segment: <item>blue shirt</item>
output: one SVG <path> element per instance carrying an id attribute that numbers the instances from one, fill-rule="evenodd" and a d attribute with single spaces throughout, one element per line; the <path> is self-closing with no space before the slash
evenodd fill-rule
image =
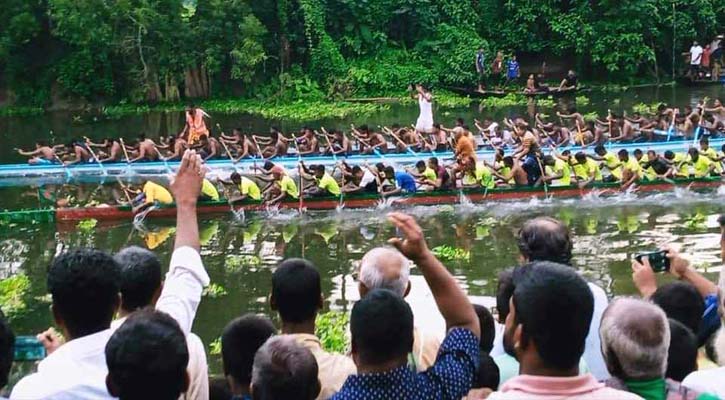
<path id="1" fill-rule="evenodd" d="M 419 373 L 412 371 L 406 366 L 402 366 L 389 372 L 353 375 L 348 378 L 342 388 L 332 399 L 336 400 L 411 399 L 460 400 L 467 394 L 472 385 L 475 371 L 478 367 L 479 357 L 478 339 L 467 329 L 457 328 L 450 331 L 441 345 L 435 363 L 427 371 Z"/>
<path id="2" fill-rule="evenodd" d="M 403 172 L 395 172 L 395 177 L 397 186 L 407 193 L 412 193 L 416 192 L 416 185 L 415 180 L 410 174 Z"/>
<path id="3" fill-rule="evenodd" d="M 696 333 L 698 338 L 698 345 L 700 346 L 704 345 L 705 341 L 721 327 L 721 321 L 718 312 L 718 298 L 717 294 L 712 294 L 705 297 L 704 302 L 705 308 L 699 332 Z"/>
<path id="4" fill-rule="evenodd" d="M 528 184 L 533 186 L 537 182 L 541 176 L 541 167 L 536 156 L 532 154 L 526 155 L 522 164 L 522 167 L 527 174 L 528 180 Z"/>
<path id="5" fill-rule="evenodd" d="M 508 62 L 507 76 L 510 78 L 514 78 L 518 77 L 519 73 L 519 64 L 516 60 L 512 60 Z"/>

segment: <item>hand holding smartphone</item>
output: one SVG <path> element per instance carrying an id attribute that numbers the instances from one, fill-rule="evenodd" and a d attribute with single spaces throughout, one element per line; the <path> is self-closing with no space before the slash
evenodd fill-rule
<path id="1" fill-rule="evenodd" d="M 670 260 L 667 256 L 667 250 L 663 250 L 659 251 L 649 252 L 636 254 L 634 257 L 637 262 L 642 263 L 644 258 L 647 258 L 651 267 L 653 271 L 657 273 L 666 272 L 670 270 Z"/>

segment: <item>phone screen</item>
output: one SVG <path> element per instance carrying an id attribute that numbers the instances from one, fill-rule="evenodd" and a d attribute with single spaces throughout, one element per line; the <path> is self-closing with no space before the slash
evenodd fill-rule
<path id="1" fill-rule="evenodd" d="M 46 352 L 44 347 L 35 336 L 19 336 L 15 338 L 14 359 L 16 361 L 35 361 L 44 359 L 46 355 Z"/>
<path id="2" fill-rule="evenodd" d="M 667 252 L 663 250 L 654 252 L 642 253 L 635 255 L 636 260 L 641 263 L 643 258 L 647 258 L 654 272 L 667 272 L 670 268 L 670 261 L 667 257 Z"/>

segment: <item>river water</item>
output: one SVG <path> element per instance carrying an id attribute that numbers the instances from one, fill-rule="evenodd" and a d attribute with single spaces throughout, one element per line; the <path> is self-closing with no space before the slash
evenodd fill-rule
<path id="1" fill-rule="evenodd" d="M 497 272 L 518 262 L 515 233 L 525 220 L 540 215 L 550 215 L 565 221 L 573 230 L 575 242 L 575 265 L 587 278 L 596 282 L 611 296 L 634 293 L 629 261 L 636 252 L 652 250 L 663 244 L 675 244 L 691 255 L 694 265 L 714 278 L 719 270 L 719 234 L 716 218 L 725 211 L 725 189 L 721 188 L 707 193 L 695 193 L 685 189 L 645 196 L 632 193 L 604 198 L 592 195 L 579 199 L 557 200 L 532 200 L 474 205 L 463 203 L 453 206 L 411 207 L 404 210 L 418 217 L 431 247 L 446 246 L 462 250 L 462 258 L 444 262 L 472 296 L 494 296 Z M 380 207 L 375 209 L 307 213 L 301 217 L 294 211 L 266 214 L 249 214 L 243 222 L 230 216 L 201 218 L 202 255 L 213 282 L 221 287 L 226 294 L 209 295 L 202 301 L 194 328 L 208 347 L 217 338 L 228 320 L 247 312 L 271 314 L 267 300 L 273 269 L 280 260 L 290 257 L 305 257 L 314 262 L 321 272 L 326 309 L 348 310 L 357 296 L 356 283 L 352 277 L 356 264 L 367 250 L 384 244 L 396 232 L 383 217 L 390 208 Z M 50 223 L 0 224 L 0 278 L 7 283 L 21 275 L 28 277 L 28 286 L 18 290 L 11 304 L 2 304 L 3 309 L 13 306 L 11 321 L 17 334 L 33 334 L 52 325 L 44 273 L 53 256 L 64 249 L 81 246 L 94 247 L 113 252 L 131 244 L 152 248 L 167 263 L 173 248 L 173 220 L 148 220 L 140 229 L 127 220 L 87 227 Z M 181 119 L 179 115 L 148 115 L 94 123 L 84 120 L 69 123 L 69 116 L 50 115 L 41 117 L 0 120 L 3 142 L 9 146 L 29 146 L 35 134 L 52 129 L 77 136 L 87 133 L 103 136 L 110 134 L 130 135 L 138 131 L 162 133 L 151 128 L 155 122 Z M 641 102 L 667 101 L 682 106 L 696 103 L 703 95 L 720 96 L 721 87 L 699 89 L 663 88 L 616 93 L 587 94 L 592 102 L 581 111 L 604 110 L 617 98 L 620 109 Z M 418 271 L 413 271 L 413 290 L 409 299 L 415 313 L 418 325 L 443 332 L 440 316 L 430 311 L 434 305 Z M 0 191 L 0 209 L 32 207 L 32 189 L 14 187 Z M 391 110 L 365 119 L 371 124 L 413 121 L 418 113 L 415 107 L 394 106 Z M 298 126 L 290 122 L 264 120 L 247 116 L 221 116 L 222 125 L 252 126 L 260 130 L 274 123 L 290 128 Z M 451 120 L 460 115 L 467 119 L 481 118 L 481 111 L 474 107 L 441 113 L 439 119 Z M 492 111 L 496 116 L 526 113 L 526 107 Z M 210 364 L 213 372 L 221 372 L 219 356 L 211 355 Z M 321 121 L 329 126 L 363 122 L 352 118 L 342 121 Z M 0 159 L 5 162 L 21 161 L 4 151 Z"/>

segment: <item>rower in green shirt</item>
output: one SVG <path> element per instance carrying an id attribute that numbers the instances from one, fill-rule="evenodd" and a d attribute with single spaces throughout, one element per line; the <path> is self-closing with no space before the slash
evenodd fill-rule
<path id="1" fill-rule="evenodd" d="M 567 186 L 571 185 L 571 169 L 570 164 L 560 158 L 556 158 L 550 155 L 548 155 L 543 157 L 543 162 L 546 174 L 543 178 L 545 182 L 553 186 Z"/>

